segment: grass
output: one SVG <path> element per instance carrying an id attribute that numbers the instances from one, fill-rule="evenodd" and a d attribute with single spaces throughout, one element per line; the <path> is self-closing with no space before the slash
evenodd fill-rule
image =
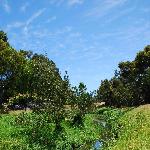
<path id="1" fill-rule="evenodd" d="M 84 122 L 84 126 L 83 128 L 73 127 L 73 128 L 68 125 L 65 122 L 63 126 L 65 130 L 65 136 L 67 137 L 66 139 L 67 141 L 65 142 L 74 143 L 78 145 L 80 145 L 80 147 L 79 149 L 83 150 L 81 149 L 83 149 L 87 150 L 91 148 L 92 146 L 92 144 L 94 144 L 96 140 L 100 139 L 101 131 L 102 131 L 100 127 L 101 126 L 97 126 L 99 125 L 93 123 L 95 116 L 94 114 L 87 114 L 85 117 Z"/>
<path id="2" fill-rule="evenodd" d="M 143 105 L 128 112 L 119 119 L 120 131 L 119 129 L 118 139 L 112 143 L 108 146 L 107 150 L 150 150 L 150 105 Z"/>
<path id="3" fill-rule="evenodd" d="M 3 150 L 8 150 L 12 149 L 10 150 L 16 149 L 20 150 L 21 149 L 25 149 L 25 145 L 26 146 L 23 140 L 23 138 L 20 138 L 20 135 L 16 136 L 13 135 L 18 132 L 18 134 L 20 129 L 15 127 L 16 126 L 12 126 L 11 123 L 12 122 L 13 122 L 15 118 L 13 117 L 15 116 L 7 115 L 2 115 L 0 118 L 0 149 Z"/>
<path id="4" fill-rule="evenodd" d="M 22 111 L 18 111 L 14 112 L 9 112 L 9 114 L 5 114 L 1 115 L 0 120 L 0 150 L 30 150 L 39 149 L 43 150 L 42 144 L 41 146 L 40 143 L 40 139 L 38 140 L 34 143 L 30 143 L 30 138 L 32 138 L 27 136 L 30 136 L 24 132 L 31 130 L 32 130 L 32 127 L 36 128 L 36 122 L 29 122 L 31 123 L 24 126 L 25 125 L 17 125 L 15 124 L 15 120 L 19 115 L 20 117 Z M 61 147 L 64 147 L 65 145 L 65 150 L 70 150 L 69 146 L 70 147 L 72 143 L 80 149 L 84 149 L 86 150 L 90 149 L 95 141 L 100 138 L 101 130 L 97 125 L 93 123 L 94 117 L 95 119 L 95 114 L 88 114 L 85 116 L 84 123 L 84 127 L 75 127 L 71 126 L 69 121 L 65 121 L 65 120 L 62 122 L 63 132 L 61 136 L 59 134 L 56 140 L 58 149 L 64 149 L 64 148 Z M 50 139 L 54 136 L 51 131 L 53 127 L 48 125 L 47 122 L 41 129 L 37 130 L 43 139 L 43 137 Z M 24 116 L 28 121 L 28 119 L 32 120 L 32 116 L 34 116 L 34 113 L 33 115 L 29 112 L 30 113 L 25 113 Z M 37 124 L 38 128 L 39 124 Z M 47 149 L 46 146 L 45 149 Z"/>
<path id="5" fill-rule="evenodd" d="M 118 138 L 111 139 L 111 141 L 107 141 L 108 143 L 107 147 L 103 147 L 103 149 L 108 150 L 150 150 L 150 105 L 144 105 L 137 108 L 131 109 L 114 109 L 105 107 L 98 109 L 95 113 L 86 115 L 84 121 L 84 127 L 75 127 L 71 126 L 69 120 L 62 121 L 63 132 L 62 136 L 58 136 L 56 140 L 58 149 L 65 146 L 65 150 L 70 150 L 70 144 L 75 144 L 78 148 L 76 149 L 85 150 L 90 150 L 93 142 L 102 138 L 102 132 L 103 132 L 102 127 L 97 121 L 102 117 L 107 117 L 107 120 L 113 128 L 112 132 L 116 133 L 118 134 Z M 35 128 L 36 124 L 38 128 L 41 121 L 39 116 L 34 115 L 32 112 L 28 111 L 24 114 L 25 120 L 32 120 L 28 126 L 28 121 L 25 126 L 21 125 L 17 125 L 14 123 L 16 118 L 23 112 L 21 111 L 16 112 L 9 112 L 9 114 L 5 114 L 0 116 L 0 150 L 41 150 L 40 139 L 37 139 L 37 142 L 31 144 L 28 135 L 24 132 L 31 130 Z M 52 128 L 55 126 L 49 124 L 45 122 L 44 127 L 40 128 L 37 131 L 40 136 L 45 137 L 49 139 L 53 138 Z M 35 122 L 39 118 L 40 122 Z M 109 131 L 107 136 L 110 136 Z"/>
<path id="6" fill-rule="evenodd" d="M 21 113 L 20 110 L 18 114 L 18 111 L 10 114 L 1 114 L 0 117 L 0 150 L 41 150 L 40 146 L 35 144 L 32 145 L 32 149 L 29 145 L 28 141 L 28 137 L 24 134 L 21 132 L 25 130 L 20 126 L 20 127 L 15 125 L 15 120 L 17 116 L 18 115 Z"/>

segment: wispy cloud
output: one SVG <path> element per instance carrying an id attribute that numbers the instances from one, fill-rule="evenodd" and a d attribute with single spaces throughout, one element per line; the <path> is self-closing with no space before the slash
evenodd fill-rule
<path id="1" fill-rule="evenodd" d="M 41 9 L 36 12 L 26 21 L 24 26 L 23 31 L 24 34 L 28 34 L 29 26 L 32 22 L 40 16 L 45 12 L 46 8 L 43 8 Z"/>
<path id="2" fill-rule="evenodd" d="M 148 22 L 144 22 L 144 24 L 142 20 L 141 21 L 136 23 L 136 22 L 131 25 L 127 27 L 126 26 L 119 29 L 116 29 L 110 32 L 100 32 L 92 35 L 91 39 L 95 41 L 105 41 L 105 40 L 109 43 L 110 40 L 113 41 L 113 42 L 115 46 L 113 49 L 115 50 L 120 44 L 125 45 L 127 45 L 131 47 L 136 46 L 134 43 L 140 43 L 142 41 L 148 42 L 147 44 L 149 44 L 149 39 L 150 29 L 150 23 Z M 119 55 L 119 51 L 117 51 L 117 55 Z M 114 54 L 116 54 L 115 52 Z"/>
<path id="3" fill-rule="evenodd" d="M 24 22 L 21 22 L 17 21 L 15 22 L 11 23 L 13 24 L 9 24 L 6 26 L 6 30 L 7 32 L 11 30 L 12 29 L 16 28 L 20 28 L 20 27 L 24 26 Z"/>
<path id="4" fill-rule="evenodd" d="M 30 26 L 34 21 L 36 19 L 39 17 L 45 12 L 46 8 L 43 8 L 37 11 L 38 12 L 33 13 L 29 19 L 23 22 L 24 21 L 20 22 L 22 21 L 18 21 L 8 24 L 5 29 L 6 29 L 7 32 L 15 28 L 21 28 L 21 29 L 24 34 L 28 34 L 28 31 Z"/>
<path id="5" fill-rule="evenodd" d="M 51 0 L 50 3 L 50 4 L 54 4 L 58 6 L 62 5 L 63 4 L 67 4 L 65 5 L 72 6 L 82 4 L 83 4 L 84 0 Z"/>
<path id="6" fill-rule="evenodd" d="M 27 2 L 23 4 L 20 9 L 22 12 L 26 12 L 26 11 L 29 6 L 29 2 Z"/>
<path id="7" fill-rule="evenodd" d="M 110 16 L 107 17 L 106 22 L 103 23 L 110 23 L 116 20 L 128 15 L 135 10 L 135 7 L 130 7 L 132 8 L 125 9 L 120 12 L 120 13 Z"/>
<path id="8" fill-rule="evenodd" d="M 1 1 L 1 2 L 4 9 L 7 13 L 10 13 L 11 9 L 11 8 L 7 0 L 5 0 Z"/>
<path id="9" fill-rule="evenodd" d="M 109 13 L 111 9 L 112 10 L 114 8 L 121 6 L 127 2 L 127 0 L 106 0 L 104 1 L 98 0 L 94 7 L 90 9 L 89 10 L 86 14 L 85 16 L 86 16 L 90 17 L 88 16 L 97 17 L 101 17 Z"/>
<path id="10" fill-rule="evenodd" d="M 66 26 L 60 29 L 55 30 L 57 31 L 52 32 L 47 29 L 41 29 L 43 28 L 37 29 L 35 29 L 31 32 L 32 36 L 37 38 L 37 40 L 42 38 L 46 38 L 57 41 L 57 40 L 61 38 L 62 35 L 70 33 L 72 29 L 72 27 L 68 26 Z M 60 45 L 60 44 L 61 43 L 57 44 Z"/>
<path id="11" fill-rule="evenodd" d="M 33 22 L 33 21 L 41 15 L 43 14 L 46 9 L 47 8 L 43 8 L 39 10 L 30 17 L 26 22 L 26 26 L 27 26 Z"/>
<path id="12" fill-rule="evenodd" d="M 137 25 L 141 23 L 136 24 L 136 26 L 129 27 L 129 28 L 121 32 L 120 30 L 120 33 L 122 33 L 122 36 L 120 36 L 120 39 L 124 40 L 128 42 L 131 42 L 131 44 L 133 40 L 134 41 L 141 40 L 141 38 L 144 39 L 142 38 L 148 39 L 148 35 L 150 32 L 149 33 L 150 29 L 150 23 L 148 22 L 146 23 L 145 21 L 145 24 L 141 25 Z"/>
<path id="13" fill-rule="evenodd" d="M 83 0 L 68 0 L 68 5 L 72 6 L 77 4 L 81 4 L 85 1 Z"/>
<path id="14" fill-rule="evenodd" d="M 55 16 L 53 16 L 49 18 L 46 20 L 46 23 L 49 23 L 57 19 L 57 17 Z"/>
<path id="15" fill-rule="evenodd" d="M 46 28 L 43 28 L 43 26 L 39 27 L 36 24 L 34 27 L 31 25 L 26 27 L 24 23 L 22 27 L 20 23 L 21 28 L 19 28 L 19 30 L 16 35 L 15 33 L 17 32 L 14 30 L 12 30 L 11 35 L 13 37 L 11 40 L 14 45 L 17 46 L 19 45 L 19 48 L 27 49 L 29 48 L 36 51 L 38 50 L 47 49 L 47 47 L 50 47 L 52 53 L 54 52 L 54 56 L 55 56 L 61 53 L 58 50 L 57 52 L 58 47 L 60 49 L 64 48 L 63 41 L 68 34 L 71 33 L 72 29 L 73 28 L 69 26 L 65 26 L 61 28 L 54 31 L 53 32 Z M 19 27 L 19 23 L 18 25 L 14 23 L 13 25 L 12 23 L 13 28 L 18 27 Z M 40 39 L 46 39 L 45 41 Z M 49 46 L 52 44 L 54 46 Z M 55 50 L 56 50 L 56 51 L 52 51 Z M 30 34 L 29 32 L 30 30 Z"/>
<path id="16" fill-rule="evenodd" d="M 50 4 L 60 5 L 60 4 L 64 3 L 64 0 L 50 0 Z"/>

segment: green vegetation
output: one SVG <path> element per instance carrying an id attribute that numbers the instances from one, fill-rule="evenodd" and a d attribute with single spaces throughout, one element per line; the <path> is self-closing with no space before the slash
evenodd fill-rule
<path id="1" fill-rule="evenodd" d="M 118 64 L 119 69 L 115 72 L 115 76 L 111 79 L 102 81 L 97 93 L 98 98 L 104 101 L 105 101 L 106 105 L 111 106 L 119 107 L 126 106 L 137 106 L 142 104 L 146 104 L 150 102 L 150 53 L 150 46 L 146 46 L 143 51 L 141 51 L 138 53 L 133 61 L 122 62 Z"/>
<path id="2" fill-rule="evenodd" d="M 118 138 L 114 140 L 114 142 L 109 145 L 106 149 L 113 150 L 149 150 L 150 148 L 150 110 L 150 105 L 143 105 L 128 112 L 119 119 L 119 121 L 118 125 L 120 125 L 120 129 L 118 131 Z"/>
<path id="3" fill-rule="evenodd" d="M 6 115 L 2 115 L 0 119 L 0 149 L 3 150 L 3 149 L 6 150 L 13 150 L 17 149 L 21 150 L 21 149 L 25 150 L 28 146 L 28 145 L 24 139 L 26 138 L 24 137 L 20 134 L 21 128 L 19 128 L 10 124 L 13 122 L 14 122 L 15 117 L 14 116 Z"/>
<path id="4" fill-rule="evenodd" d="M 54 62 L 44 55 L 33 53 L 32 51 L 20 50 L 18 51 L 11 47 L 8 41 L 7 35 L 2 31 L 0 31 L 0 149 L 5 150 L 72 150 L 92 150 L 96 149 L 95 141 L 99 141 L 101 149 L 111 149 L 118 150 L 122 149 L 141 150 L 146 150 L 150 149 L 149 140 L 150 142 L 150 124 L 149 105 L 142 106 L 135 108 L 140 105 L 149 103 L 150 97 L 150 46 L 146 46 L 143 51 L 141 51 L 136 55 L 135 60 L 119 63 L 119 69 L 115 72 L 115 76 L 111 79 L 102 81 L 98 91 L 88 92 L 85 84 L 81 82 L 78 86 L 72 87 L 69 80 L 69 77 L 66 70 L 64 78 L 61 76 L 59 71 Z M 97 103 L 105 103 L 105 106 L 98 106 Z"/>
<path id="5" fill-rule="evenodd" d="M 72 148 L 79 149 L 90 149 L 95 141 L 95 139 L 99 139 L 100 138 L 101 128 L 97 127 L 99 126 L 95 124 L 93 124 L 94 115 L 90 114 L 85 116 L 84 122 L 85 126 L 83 128 L 73 127 L 71 125 L 69 121 L 63 121 L 62 120 L 61 125 L 63 129 L 61 132 L 55 130 L 55 125 L 53 122 L 49 122 L 48 118 L 45 116 L 32 113 L 28 112 L 30 113 L 22 113 L 19 115 L 13 116 L 15 115 L 3 115 L 0 119 L 0 145 L 0 149 L 32 149 L 66 149 L 70 150 Z"/>

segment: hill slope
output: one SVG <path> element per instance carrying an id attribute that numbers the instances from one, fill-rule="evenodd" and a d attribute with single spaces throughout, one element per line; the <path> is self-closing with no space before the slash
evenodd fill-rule
<path id="1" fill-rule="evenodd" d="M 144 105 L 134 109 L 126 113 L 119 121 L 121 128 L 118 135 L 118 139 L 111 145 L 106 149 L 111 150 L 109 149 L 114 150 L 150 150 L 150 104 L 148 105 Z"/>

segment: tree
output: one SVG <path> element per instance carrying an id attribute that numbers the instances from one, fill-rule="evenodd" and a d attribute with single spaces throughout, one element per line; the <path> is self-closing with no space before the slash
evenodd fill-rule
<path id="1" fill-rule="evenodd" d="M 102 82 L 98 91 L 98 94 L 99 98 L 106 102 L 106 105 L 117 106 L 117 107 L 126 106 L 135 106 L 149 102 L 148 99 L 150 98 L 149 91 L 149 78 L 150 58 L 150 47 L 149 45 L 145 47 L 143 51 L 138 52 L 134 60 L 132 61 L 120 62 L 118 66 L 119 68 L 117 72 L 115 72 L 115 75 L 110 81 L 106 80 L 102 81 Z"/>
<path id="2" fill-rule="evenodd" d="M 83 119 L 86 113 L 90 111 L 91 109 L 92 111 L 94 101 L 93 100 L 93 94 L 95 93 L 90 92 L 92 93 L 87 92 L 87 89 L 85 84 L 81 82 L 78 87 L 73 87 L 74 95 L 73 100 L 72 98 L 72 103 L 70 103 L 74 106 L 73 107 L 77 112 L 74 118 L 73 123 L 74 124 L 83 126 Z"/>
<path id="3" fill-rule="evenodd" d="M 140 77 L 149 66 L 150 68 L 150 45 L 149 45 L 145 47 L 143 51 L 138 52 L 135 59 L 135 63 L 137 71 L 137 73 Z"/>
<path id="4" fill-rule="evenodd" d="M 101 81 L 101 84 L 97 92 L 97 97 L 102 103 L 102 101 L 105 102 L 105 105 L 110 106 L 112 105 L 113 97 L 113 93 L 111 84 L 109 80 L 105 79 L 106 80 Z"/>
<path id="5" fill-rule="evenodd" d="M 142 88 L 142 92 L 145 102 L 146 103 L 150 103 L 150 68 L 147 69 L 147 71 L 146 69 L 142 79 L 142 84 L 141 82 L 142 86 L 141 84 Z"/>
<path id="6" fill-rule="evenodd" d="M 0 96 L 1 104 L 7 101 L 8 98 L 13 96 L 18 92 L 17 85 L 17 84 L 20 79 L 20 77 L 22 73 L 23 66 L 25 62 L 25 60 L 23 56 L 21 55 L 7 43 L 7 37 L 5 37 L 5 33 L 3 37 L 1 34 L 0 45 L 0 94 L 1 92 Z"/>
<path id="7" fill-rule="evenodd" d="M 2 31 L 0 31 L 0 39 L 4 41 L 4 42 L 8 42 L 7 34 Z"/>

